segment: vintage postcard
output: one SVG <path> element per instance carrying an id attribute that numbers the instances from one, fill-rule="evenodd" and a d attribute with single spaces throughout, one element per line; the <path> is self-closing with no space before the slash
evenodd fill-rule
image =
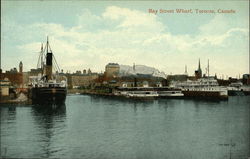
<path id="1" fill-rule="evenodd" d="M 105 1 L 29 0 L 1 0 L 1 43 L 0 66 L 0 158 L 57 158 L 112 159 L 247 159 L 250 155 L 250 65 L 249 42 L 249 1 L 228 1 L 224 0 L 198 1 L 187 0 L 183 1 L 142 1 L 117 1 L 109 0 Z"/>

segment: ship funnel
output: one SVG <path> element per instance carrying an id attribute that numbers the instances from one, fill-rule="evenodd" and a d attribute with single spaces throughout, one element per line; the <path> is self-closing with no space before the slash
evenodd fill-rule
<path id="1" fill-rule="evenodd" d="M 47 53 L 46 58 L 46 71 L 47 79 L 50 80 L 52 79 L 52 53 Z"/>
<path id="2" fill-rule="evenodd" d="M 49 45 L 48 38 L 47 36 L 47 46 L 45 47 L 47 47 L 46 62 L 46 75 L 48 80 L 51 80 L 52 78 L 52 61 L 53 55 L 51 51 L 49 53 L 48 49 Z"/>

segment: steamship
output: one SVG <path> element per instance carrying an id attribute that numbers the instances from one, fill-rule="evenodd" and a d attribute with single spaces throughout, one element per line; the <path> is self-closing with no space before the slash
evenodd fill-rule
<path id="1" fill-rule="evenodd" d="M 39 57 L 37 67 L 37 71 L 38 69 L 40 73 L 36 76 L 31 76 L 30 78 L 31 94 L 32 103 L 37 104 L 47 104 L 45 103 L 54 104 L 62 104 L 65 102 L 67 91 L 67 78 L 64 76 L 60 76 L 58 72 L 60 70 L 58 66 L 49 44 L 48 38 L 47 37 L 47 42 L 44 49 L 42 44 L 41 51 Z M 58 71 L 54 72 L 53 74 L 53 69 Z"/>
<path id="2" fill-rule="evenodd" d="M 228 98 L 228 92 L 227 88 L 219 86 L 219 85 L 216 79 L 212 78 L 201 78 L 196 81 L 192 81 L 188 80 L 184 82 L 177 83 L 172 86 L 173 87 L 181 89 L 183 94 L 184 94 L 184 97 L 191 97 L 200 98 L 219 99 L 223 99 L 227 100 Z"/>

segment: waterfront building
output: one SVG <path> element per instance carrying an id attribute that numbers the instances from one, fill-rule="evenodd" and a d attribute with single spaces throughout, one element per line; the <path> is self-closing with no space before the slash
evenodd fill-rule
<path id="1" fill-rule="evenodd" d="M 168 75 L 167 78 L 168 81 L 186 81 L 188 79 L 188 75 L 184 74 L 178 74 L 180 75 L 176 74 L 178 75 Z"/>
<path id="2" fill-rule="evenodd" d="M 23 74 L 18 72 L 13 69 L 9 70 L 11 71 L 6 71 L 5 73 L 1 73 L 1 75 L 0 80 L 4 80 L 6 78 L 9 80 L 11 85 L 18 88 L 22 87 L 23 83 Z"/>
<path id="3" fill-rule="evenodd" d="M 73 88 L 88 87 L 92 85 L 98 77 L 98 73 L 82 74 L 78 72 L 72 74 L 68 73 L 60 73 L 58 78 L 65 76 L 66 76 L 67 80 L 68 89 L 69 88 Z"/>
<path id="4" fill-rule="evenodd" d="M 76 75 L 72 75 L 71 78 L 71 83 L 72 81 L 71 86 L 74 87 L 87 87 L 91 86 L 94 82 L 94 80 L 98 78 L 98 74 L 96 73 L 92 73 L 90 74 L 86 74 Z"/>
<path id="5" fill-rule="evenodd" d="M 30 69 L 29 73 L 28 71 L 29 76 L 39 76 L 37 75 L 42 73 L 42 69 L 40 68 L 36 68 L 38 69 Z"/>
<path id="6" fill-rule="evenodd" d="M 104 73 L 106 77 L 114 77 L 118 76 L 120 69 L 120 68 L 119 64 L 115 63 L 110 63 L 106 65 L 105 69 L 105 73 Z"/>
<path id="7" fill-rule="evenodd" d="M 10 82 L 8 78 L 4 78 L 3 80 L 0 80 L 0 96 L 9 96 L 9 94 Z"/>
<path id="8" fill-rule="evenodd" d="M 7 69 L 6 73 L 18 73 L 17 69 L 15 68 L 13 68 L 8 71 Z"/>

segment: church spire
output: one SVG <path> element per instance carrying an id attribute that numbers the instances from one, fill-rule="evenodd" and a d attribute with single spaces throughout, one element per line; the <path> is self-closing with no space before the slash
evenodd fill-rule
<path id="1" fill-rule="evenodd" d="M 195 72 L 196 79 L 203 77 L 202 76 L 202 72 L 200 64 L 200 59 L 199 57 L 198 68 Z"/>

